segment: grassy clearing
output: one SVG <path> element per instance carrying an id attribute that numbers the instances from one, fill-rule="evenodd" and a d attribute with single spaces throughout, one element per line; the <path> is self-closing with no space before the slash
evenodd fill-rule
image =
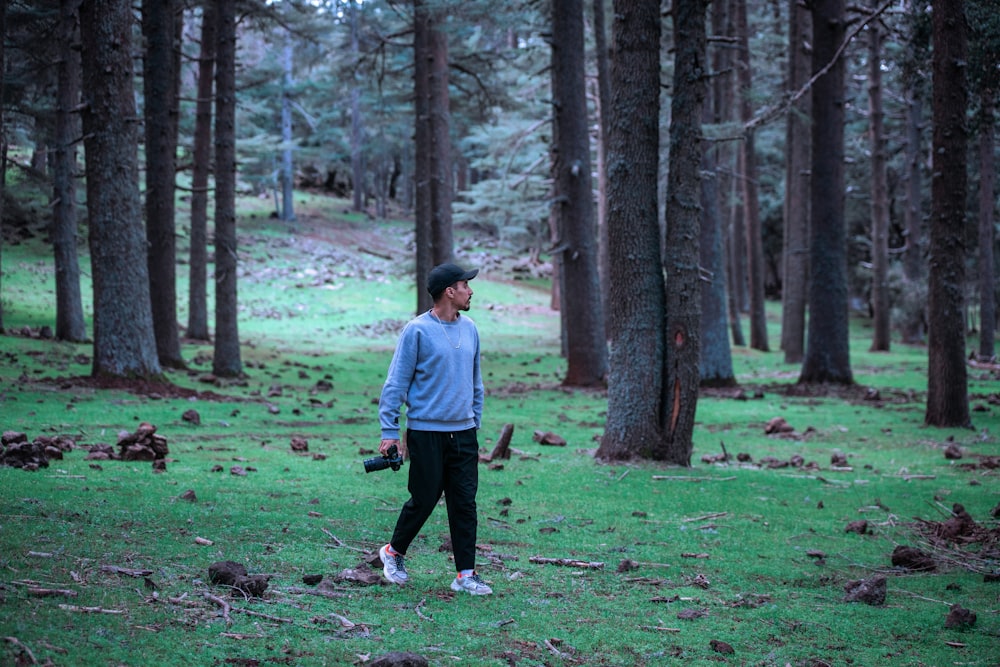
<path id="1" fill-rule="evenodd" d="M 798 374 L 776 354 L 734 350 L 739 379 L 750 401 L 710 395 L 699 401 L 694 468 L 595 464 L 591 456 L 607 410 L 602 394 L 559 389 L 558 323 L 540 286 L 514 281 L 487 249 L 467 245 L 469 263 L 483 265 L 471 313 L 481 328 L 488 395 L 481 445 L 490 450 L 504 423 L 515 424 L 514 456 L 499 468 L 481 467 L 479 570 L 497 591 L 491 598 L 455 597 L 448 589 L 453 567 L 440 548 L 448 533 L 443 506 L 410 550 L 410 587 L 364 586 L 336 580 L 386 540 L 405 495 L 405 471 L 364 474 L 360 460 L 371 455 L 378 439 L 375 404 L 397 331 L 416 301 L 405 274 L 407 226 L 347 219 L 325 202 L 306 198 L 300 205 L 299 235 L 291 238 L 260 210 L 244 221 L 241 331 L 248 376 L 245 384 L 215 387 L 201 381 L 210 368 L 211 346 L 185 345 L 191 371 L 169 373 L 178 386 L 223 394 L 224 400 L 183 399 L 87 388 L 64 380 L 90 373 L 90 348 L 15 335 L 0 338 L 0 427 L 34 435 L 71 434 L 79 444 L 115 443 L 118 434 L 148 420 L 169 440 L 168 472 L 154 475 L 148 463 L 88 462 L 81 448 L 35 473 L 0 467 L 0 638 L 0 664 L 15 664 L 26 646 L 37 661 L 63 665 L 332 665 L 361 663 L 393 650 L 419 652 L 435 665 L 642 665 L 673 664 L 808 665 L 997 665 L 999 589 L 982 572 L 997 569 L 996 555 L 956 558 L 931 573 L 906 574 L 891 567 L 889 555 L 896 544 L 929 546 L 913 529 L 914 517 L 942 522 L 953 502 L 961 503 L 982 526 L 993 529 L 1000 489 L 995 472 L 960 466 L 997 453 L 996 376 L 972 370 L 975 431 L 924 429 L 925 350 L 897 346 L 890 354 L 870 354 L 864 323 L 856 323 L 853 362 L 859 385 L 879 389 L 882 402 L 850 396 L 789 396 L 782 391 Z M 12 330 L 53 321 L 51 259 L 41 242 L 3 248 L 5 317 Z M 208 582 L 207 566 L 225 558 L 272 577 L 264 599 L 233 598 Z M 881 608 L 843 602 L 845 582 L 888 572 L 888 602 Z M 699 457 L 719 453 L 723 444 L 729 453 L 817 463 L 815 469 L 704 464 Z M 979 614 L 971 629 L 944 628 L 950 603 Z M 601 570 L 534 564 L 532 556 L 605 563 Z M 544 447 L 531 439 L 535 430 L 552 430 L 567 439 L 568 447 Z M 792 437 L 767 436 L 763 426 L 779 415 L 796 429 Z M 966 458 L 950 462 L 941 454 L 948 438 L 965 448 Z M 110 572 L 106 566 L 152 571 L 145 579 Z M 68 589 L 76 595 L 39 597 L 30 588 Z M 206 593 L 230 600 L 230 623 Z M 292 435 L 309 439 L 307 455 L 290 450 Z M 867 518 L 866 535 L 845 532 L 846 523 Z M 850 470 L 830 469 L 834 453 L 847 455 Z M 325 576 L 319 588 L 302 583 L 308 573 Z M 200 426 L 181 419 L 189 408 L 199 411 Z M 357 249 L 385 251 L 392 261 Z"/>

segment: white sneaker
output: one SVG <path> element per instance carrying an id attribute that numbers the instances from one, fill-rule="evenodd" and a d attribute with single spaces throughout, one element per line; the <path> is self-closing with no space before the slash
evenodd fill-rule
<path id="1" fill-rule="evenodd" d="M 378 553 L 383 565 L 383 572 L 385 577 L 389 582 L 400 585 L 407 583 L 408 579 L 408 575 L 405 569 L 404 560 L 404 556 L 400 554 L 390 555 L 388 552 L 388 544 L 380 548 Z"/>
<path id="2" fill-rule="evenodd" d="M 492 588 L 483 581 L 477 573 L 473 572 L 473 574 L 464 576 L 460 575 L 453 580 L 450 586 L 452 590 L 458 592 L 465 591 L 473 595 L 489 595 L 493 593 Z"/>

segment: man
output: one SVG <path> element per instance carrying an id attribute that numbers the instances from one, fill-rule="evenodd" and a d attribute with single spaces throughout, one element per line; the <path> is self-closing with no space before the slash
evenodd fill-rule
<path id="1" fill-rule="evenodd" d="M 401 334 L 380 396 L 379 413 L 381 432 L 380 452 L 384 455 L 394 446 L 410 461 L 408 487 L 411 496 L 401 509 L 391 541 L 379 550 L 385 578 L 400 586 L 408 581 L 403 557 L 444 493 L 457 576 L 450 585 L 453 591 L 487 596 L 493 591 L 475 572 L 475 547 L 477 531 L 478 444 L 477 431 L 481 424 L 484 390 L 480 369 L 479 333 L 473 321 L 461 312 L 469 310 L 473 291 L 467 282 L 476 276 L 479 270 L 466 270 L 453 264 L 441 264 L 428 274 L 427 289 L 434 300 L 433 308 L 410 321 Z M 400 411 L 406 403 L 406 439 L 400 440 Z"/>

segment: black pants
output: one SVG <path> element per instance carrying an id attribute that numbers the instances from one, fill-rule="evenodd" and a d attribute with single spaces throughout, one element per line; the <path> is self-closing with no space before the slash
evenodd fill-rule
<path id="1" fill-rule="evenodd" d="M 473 569 L 475 565 L 475 544 L 477 532 L 478 445 L 476 428 L 453 433 L 407 430 L 407 445 L 409 453 L 409 470 L 408 487 L 411 497 L 403 506 L 397 521 L 391 542 L 392 548 L 404 555 L 444 493 L 445 497 L 456 570 Z"/>

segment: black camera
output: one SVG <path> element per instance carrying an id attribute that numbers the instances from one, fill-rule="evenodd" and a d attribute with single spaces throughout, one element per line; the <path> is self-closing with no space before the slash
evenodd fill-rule
<path id="1" fill-rule="evenodd" d="M 366 473 L 383 470 L 391 467 L 394 472 L 399 470 L 403 462 L 402 456 L 399 453 L 396 445 L 392 445 L 384 455 L 377 457 L 364 460 L 363 463 Z"/>

